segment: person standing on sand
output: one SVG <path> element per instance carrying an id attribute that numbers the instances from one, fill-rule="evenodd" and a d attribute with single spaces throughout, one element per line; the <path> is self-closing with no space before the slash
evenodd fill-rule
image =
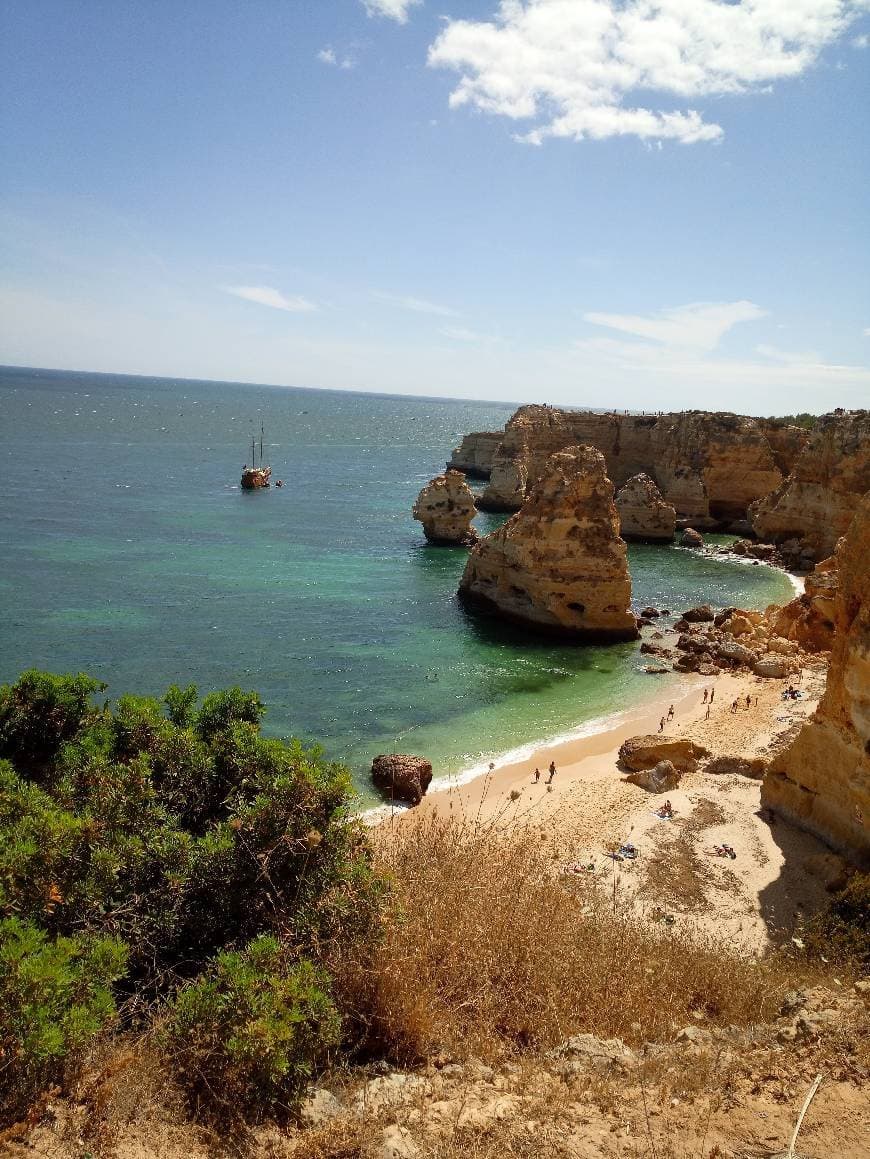
<path id="1" fill-rule="evenodd" d="M 752 702 L 752 698 L 750 694 L 747 694 L 746 699 L 746 705 L 747 709 L 751 707 Z"/>
<path id="2" fill-rule="evenodd" d="M 549 776 L 546 784 L 551 784 L 556 773 L 556 766 L 554 761 L 551 761 L 549 767 Z"/>
<path id="3" fill-rule="evenodd" d="M 667 719 L 668 721 L 672 720 L 675 714 L 674 706 L 671 705 L 668 710 Z"/>
<path id="4" fill-rule="evenodd" d="M 538 784 L 540 780 L 540 775 L 541 777 L 540 771 L 537 766 L 534 771 L 534 779 L 533 783 Z"/>
<path id="5" fill-rule="evenodd" d="M 658 732 L 659 731 L 660 733 L 664 731 L 665 723 L 665 717 L 662 717 L 660 723 Z"/>
<path id="6" fill-rule="evenodd" d="M 708 689 L 705 687 L 703 691 L 703 699 L 702 703 L 706 705 L 708 700 Z"/>
<path id="7" fill-rule="evenodd" d="M 714 698 L 715 692 L 715 688 L 712 688 L 710 692 L 709 703 L 712 705 Z"/>
<path id="8" fill-rule="evenodd" d="M 710 714 L 711 708 L 710 704 L 708 702 L 705 716 L 705 720 L 710 718 Z"/>

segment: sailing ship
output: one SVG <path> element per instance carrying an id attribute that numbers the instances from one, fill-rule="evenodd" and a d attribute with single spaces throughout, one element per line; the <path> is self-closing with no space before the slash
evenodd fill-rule
<path id="1" fill-rule="evenodd" d="M 252 437 L 251 456 L 251 465 L 245 464 L 240 481 L 241 488 L 245 490 L 252 490 L 270 487 L 271 466 L 264 464 L 263 444 L 264 440 L 264 430 L 261 423 L 261 431 L 259 441 L 259 466 L 257 462 L 257 439 Z"/>

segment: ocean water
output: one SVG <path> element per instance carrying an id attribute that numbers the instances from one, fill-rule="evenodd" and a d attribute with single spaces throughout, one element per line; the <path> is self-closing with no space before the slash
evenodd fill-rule
<path id="1" fill-rule="evenodd" d="M 0 374 L 0 680 L 11 680 L 25 667 L 87 672 L 107 682 L 110 697 L 128 692 L 161 694 L 170 683 L 195 683 L 202 693 L 236 683 L 259 691 L 267 705 L 266 732 L 320 742 L 329 757 L 349 763 L 364 797 L 371 798 L 366 775 L 373 754 L 394 749 L 429 755 L 437 774 L 459 773 L 526 744 L 566 734 L 659 693 L 671 676 L 647 676 L 636 644 L 562 647 L 468 615 L 454 599 L 466 552 L 427 546 L 409 511 L 419 489 L 444 463 L 463 432 L 501 426 L 513 410 L 511 405 L 8 368 Z M 636 604 L 680 609 L 703 602 L 759 607 L 791 598 L 789 579 L 772 569 L 712 558 L 672 547 L 632 546 L 629 552 Z M 263 422 L 267 456 L 284 488 L 244 494 L 237 481 Z M 481 514 L 475 523 L 483 534 L 498 525 L 501 517 Z"/>

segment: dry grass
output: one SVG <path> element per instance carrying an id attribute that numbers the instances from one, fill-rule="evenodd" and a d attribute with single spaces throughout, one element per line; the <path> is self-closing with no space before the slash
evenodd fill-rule
<path id="1" fill-rule="evenodd" d="M 371 952 L 333 962 L 341 1001 L 350 1018 L 352 1035 L 366 1052 L 409 1065 L 441 1052 L 461 1058 L 471 1053 L 490 1059 L 519 1051 L 545 1049 L 580 1031 L 637 1042 L 671 1039 L 675 1030 L 690 1022 L 744 1025 L 774 1015 L 781 993 L 800 982 L 798 966 L 778 956 L 755 962 L 737 957 L 708 937 L 688 938 L 639 920 L 617 893 L 555 876 L 551 852 L 535 830 L 513 831 L 508 838 L 501 826 L 429 818 L 382 828 L 377 836 L 379 861 L 394 883 L 395 899 L 380 944 Z"/>

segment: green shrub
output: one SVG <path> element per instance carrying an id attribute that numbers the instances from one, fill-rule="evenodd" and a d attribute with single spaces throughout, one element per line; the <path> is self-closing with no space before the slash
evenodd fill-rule
<path id="1" fill-rule="evenodd" d="M 280 1076 L 282 1098 L 290 1097 L 299 1076 L 330 1037 L 334 1011 L 326 998 L 328 978 L 317 972 L 331 952 L 372 935 L 384 888 L 374 873 L 364 829 L 346 817 L 351 786 L 347 770 L 323 760 L 321 751 L 259 735 L 264 708 L 257 695 L 235 688 L 207 696 L 198 709 L 195 688 L 171 688 L 163 700 L 126 696 L 113 707 L 91 708 L 90 697 L 101 686 L 85 676 L 61 677 L 34 671 L 0 693 L 0 774 L 0 918 L 19 919 L 44 948 L 85 968 L 85 948 L 110 935 L 126 946 L 126 964 L 112 980 L 116 997 L 137 999 L 123 1006 L 141 1018 L 183 989 L 180 1011 L 212 994 L 217 1004 L 237 983 L 254 1004 L 252 961 L 268 962 L 259 1007 L 303 1011 L 291 1044 L 273 1027 L 278 1061 L 263 1063 L 265 1092 L 250 1096 L 255 1103 L 274 1098 Z M 241 1065 L 240 1037 L 220 1046 Z M 61 1035 L 55 1042 L 58 1053 L 73 1052 L 72 1038 Z M 210 1007 L 211 1032 L 220 1038 L 222 1024 Z M 247 1082 L 252 1092 L 259 1073 L 251 1060 Z M 250 943 L 241 958 L 224 955 Z"/>
<path id="2" fill-rule="evenodd" d="M 0 756 L 13 760 L 18 767 L 35 776 L 56 756 L 62 744 L 73 737 L 93 710 L 90 703 L 91 694 L 104 689 L 105 685 L 80 673 L 74 676 L 56 675 L 35 670 L 24 672 L 14 686 L 0 686 Z"/>
<path id="3" fill-rule="evenodd" d="M 125 972 L 125 949 L 121 943 L 111 938 L 60 938 L 53 940 L 32 923 L 13 918 L 0 921 L 0 1104 L 8 1114 L 25 1108 L 28 1099 L 60 1076 L 65 1066 L 83 1052 L 94 1037 L 116 1014 L 110 986 Z"/>
<path id="4" fill-rule="evenodd" d="M 182 1081 L 202 1100 L 225 1112 L 243 1106 L 250 1110 L 265 1111 L 287 1106 L 302 1089 L 327 1051 L 339 1041 L 339 1017 L 327 990 L 328 978 L 308 961 L 290 961 L 277 938 L 262 935 L 240 953 L 221 953 L 206 974 L 180 991 L 171 1006 L 163 1037 Z"/>

